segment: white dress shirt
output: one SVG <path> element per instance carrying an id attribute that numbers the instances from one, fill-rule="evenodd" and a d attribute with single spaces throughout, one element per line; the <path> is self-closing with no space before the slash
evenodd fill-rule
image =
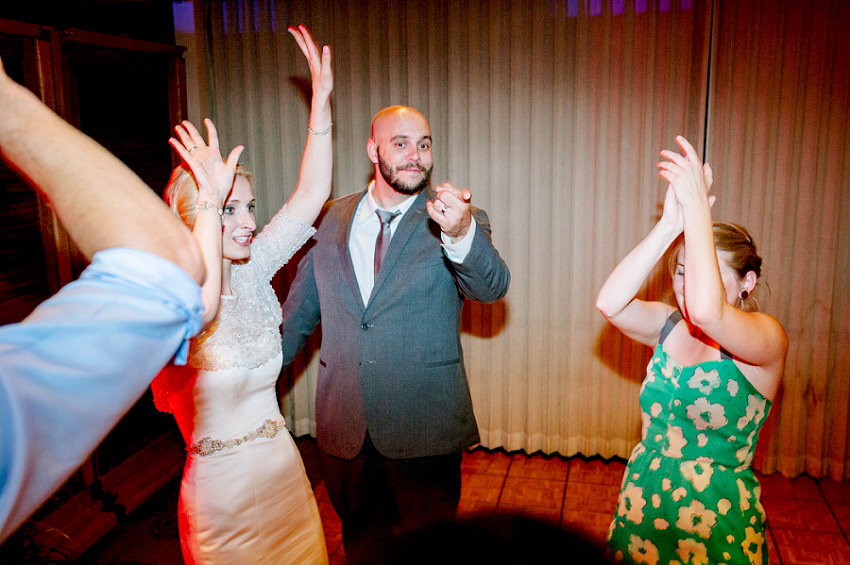
<path id="1" fill-rule="evenodd" d="M 374 180 L 369 185 L 366 196 L 361 200 L 357 207 L 349 238 L 349 251 L 352 261 L 355 274 L 364 304 L 368 303 L 374 284 L 374 265 L 375 243 L 379 232 L 381 228 L 380 221 L 375 211 L 379 208 L 373 196 Z M 475 219 L 472 217 L 472 223 L 466 236 L 460 241 L 452 244 L 449 237 L 441 233 L 442 244 L 448 258 L 455 263 L 462 263 L 471 248 L 476 226 Z M 391 234 L 394 235 L 404 216 L 413 205 L 416 195 L 412 195 L 398 205 L 387 211 L 393 212 L 397 211 L 402 214 L 395 218 L 390 225 Z"/>

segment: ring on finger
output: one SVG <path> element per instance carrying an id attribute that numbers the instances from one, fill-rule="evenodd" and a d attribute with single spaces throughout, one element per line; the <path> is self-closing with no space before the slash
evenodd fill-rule
<path id="1" fill-rule="evenodd" d="M 197 146 L 194 146 L 189 149 L 188 150 L 190 154 L 194 152 L 193 151 L 197 149 Z"/>
<path id="2" fill-rule="evenodd" d="M 448 207 L 444 205 L 440 211 L 441 214 L 444 215 L 445 215 L 446 211 L 448 208 Z"/>

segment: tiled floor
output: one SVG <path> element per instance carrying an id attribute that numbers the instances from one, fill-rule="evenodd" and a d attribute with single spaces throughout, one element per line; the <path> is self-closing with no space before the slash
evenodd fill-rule
<path id="1" fill-rule="evenodd" d="M 613 513 L 625 464 L 621 461 L 607 462 L 597 458 L 586 459 L 581 457 L 565 458 L 554 456 L 515 454 L 477 449 L 464 454 L 462 469 L 463 482 L 459 516 L 468 516 L 480 513 L 521 512 L 583 531 L 596 541 L 603 542 Z M 850 483 L 841 483 L 825 479 L 818 481 L 806 476 L 790 479 L 777 475 L 758 475 L 763 489 L 762 498 L 768 517 L 768 537 L 771 563 L 785 565 L 850 565 Z M 332 565 L 345 565 L 339 522 L 317 473 L 312 452 L 314 445 L 301 443 L 302 454 L 314 484 Z"/>
<path id="2" fill-rule="evenodd" d="M 614 510 L 624 465 L 622 461 L 607 462 L 597 458 L 530 456 L 477 449 L 464 454 L 462 493 L 459 514 L 464 517 L 484 513 L 520 512 L 583 531 L 596 541 L 603 541 Z M 771 565 L 850 565 L 850 482 L 841 483 L 804 477 L 788 479 L 778 475 L 759 475 L 762 486 L 762 500 L 768 515 L 768 536 Z M 181 565 L 176 519 L 177 491 L 179 480 L 174 480 L 156 496 L 129 516 L 126 521 L 76 563 L 87 565 L 147 564 L 154 565 Z M 314 439 L 300 438 L 297 442 L 316 494 L 332 565 L 345 565 L 340 524 L 327 495 L 318 467 L 318 455 Z"/>

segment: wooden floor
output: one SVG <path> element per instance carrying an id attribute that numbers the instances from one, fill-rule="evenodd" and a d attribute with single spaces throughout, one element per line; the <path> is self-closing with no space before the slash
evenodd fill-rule
<path id="1" fill-rule="evenodd" d="M 463 516 L 484 513 L 523 512 L 560 524 L 581 529 L 596 540 L 603 540 L 614 511 L 620 480 L 625 466 L 622 461 L 605 461 L 598 459 L 550 457 L 477 449 L 464 454 L 462 496 L 459 512 Z M 802 477 L 790 480 L 778 475 L 759 475 L 763 490 L 762 500 L 768 514 L 768 538 L 772 564 L 793 565 L 850 565 L 850 484 Z M 76 562 L 95 565 L 131 564 L 142 565 L 181 565 L 176 518 L 177 491 L 179 484 L 175 480 Z M 330 503 L 318 470 L 315 442 L 309 438 L 301 438 L 298 442 L 321 511 L 331 564 L 345 565 L 339 521 Z"/>

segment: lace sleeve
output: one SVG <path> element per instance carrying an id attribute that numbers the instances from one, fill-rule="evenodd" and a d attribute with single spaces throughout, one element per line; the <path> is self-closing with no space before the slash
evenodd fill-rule
<path id="1" fill-rule="evenodd" d="M 299 219 L 288 215 L 284 206 L 263 229 L 253 242 L 250 262 L 258 278 L 262 280 L 270 280 L 279 269 L 291 258 L 294 253 L 310 239 L 316 230 Z"/>

